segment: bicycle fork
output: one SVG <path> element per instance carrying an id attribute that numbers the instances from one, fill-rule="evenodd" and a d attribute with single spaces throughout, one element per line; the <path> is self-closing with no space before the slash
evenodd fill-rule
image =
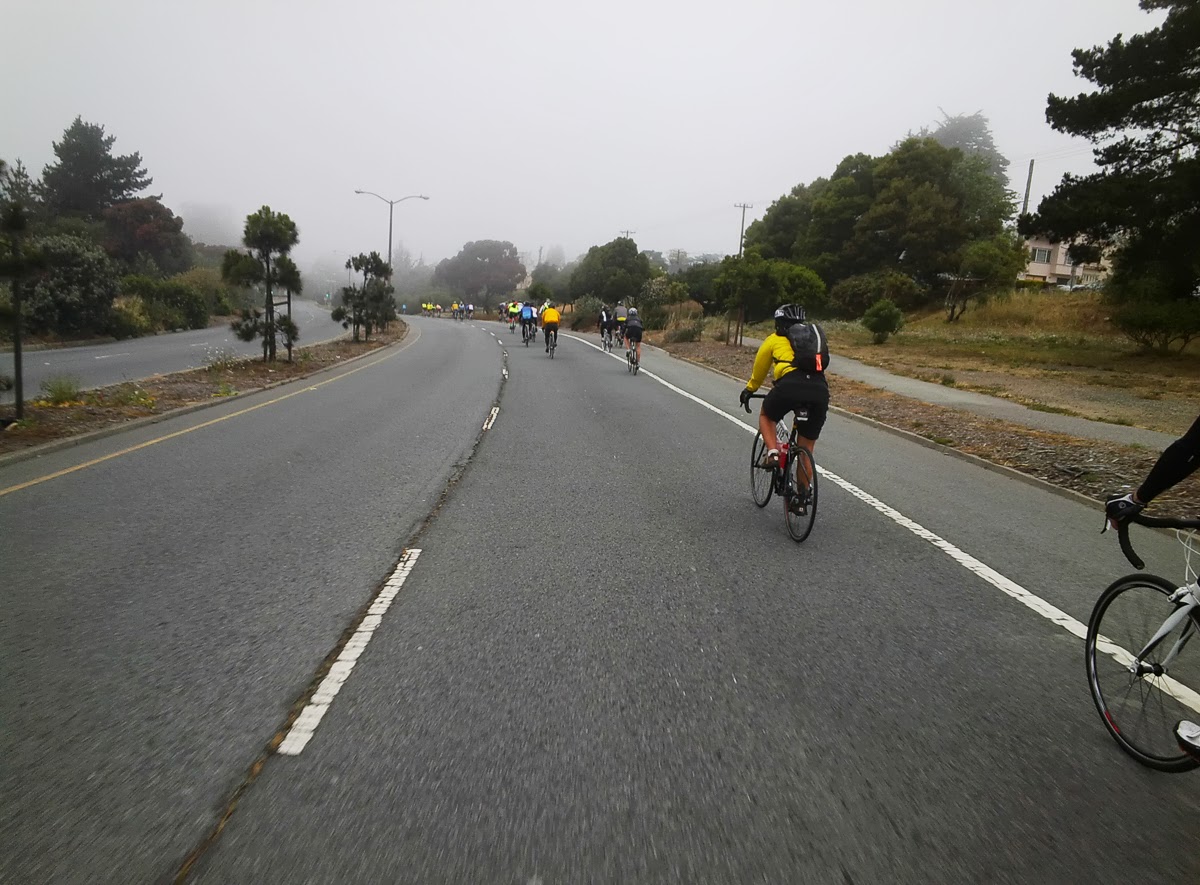
<path id="1" fill-rule="evenodd" d="M 1134 658 L 1129 669 L 1132 674 L 1139 677 L 1150 674 L 1157 676 L 1164 676 L 1170 665 L 1183 649 L 1195 633 L 1196 623 L 1191 617 L 1196 608 L 1200 606 L 1200 598 L 1196 597 L 1197 584 L 1190 584 L 1180 588 L 1170 595 L 1169 601 L 1180 605 L 1165 621 L 1148 643 Z M 1151 651 L 1185 619 L 1189 620 L 1169 652 L 1159 664 L 1149 664 L 1142 659 Z"/>

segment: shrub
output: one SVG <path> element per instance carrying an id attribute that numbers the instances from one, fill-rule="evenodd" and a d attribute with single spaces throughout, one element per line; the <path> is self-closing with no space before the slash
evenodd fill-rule
<path id="1" fill-rule="evenodd" d="M 37 239 L 32 244 L 46 259 L 47 269 L 26 292 L 25 308 L 29 331 L 36 333 L 48 332 L 61 334 L 78 333 L 101 333 L 107 329 L 112 305 L 117 293 L 116 277 L 111 261 L 101 248 L 74 236 L 51 236 Z"/>
<path id="2" fill-rule="evenodd" d="M 880 299 L 886 299 L 902 309 L 913 309 L 921 305 L 927 293 L 914 279 L 904 274 L 893 271 L 878 272 L 846 278 L 830 289 L 829 298 L 836 314 L 846 318 L 863 316 L 866 310 Z"/>
<path id="3" fill-rule="evenodd" d="M 152 320 L 158 328 L 169 330 L 179 328 L 199 329 L 207 327 L 209 318 L 209 306 L 203 293 L 189 284 L 175 280 L 157 280 L 144 276 L 132 275 L 121 279 L 121 291 L 124 296 L 139 296 L 146 305 Z"/>
<path id="4" fill-rule="evenodd" d="M 114 302 L 110 318 L 109 333 L 118 339 L 136 338 L 154 331 L 154 325 L 144 301 L 138 296 L 118 297 Z"/>
<path id="5" fill-rule="evenodd" d="M 77 402 L 80 396 L 80 382 L 77 377 L 66 375 L 60 375 L 48 378 L 41 383 L 41 389 L 47 401 L 54 405 L 62 405 Z"/>
<path id="6" fill-rule="evenodd" d="M 1200 301 L 1192 299 L 1188 301 L 1127 301 L 1116 306 L 1111 315 L 1111 322 L 1128 337 L 1146 350 L 1153 349 L 1166 352 L 1173 343 L 1178 343 L 1181 352 L 1191 340 L 1200 336 Z"/>
<path id="7" fill-rule="evenodd" d="M 864 327 L 873 333 L 873 339 L 876 344 L 880 344 L 886 341 L 888 337 L 901 329 L 904 322 L 903 312 L 890 299 L 882 298 L 871 305 L 864 314 L 861 321 Z"/>
<path id="8" fill-rule="evenodd" d="M 239 307 L 243 306 L 243 292 L 225 283 L 222 279 L 219 271 L 211 268 L 201 268 L 197 267 L 171 277 L 169 282 L 182 284 L 200 293 L 204 299 L 210 314 L 218 316 L 229 316 Z"/>
<path id="9" fill-rule="evenodd" d="M 576 300 L 573 305 L 573 311 L 569 319 L 570 328 L 575 331 L 588 330 L 595 328 L 603 302 L 597 297 L 589 295 Z"/>

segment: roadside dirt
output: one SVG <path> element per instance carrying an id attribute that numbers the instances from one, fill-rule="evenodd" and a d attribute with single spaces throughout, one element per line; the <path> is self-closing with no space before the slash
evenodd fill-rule
<path id="1" fill-rule="evenodd" d="M 1158 451 L 1040 431 L 1006 421 L 981 417 L 969 412 L 933 405 L 878 389 L 844 378 L 831 377 L 832 405 L 916 434 L 938 443 L 1023 472 L 1100 501 L 1111 491 L 1137 485 L 1158 457 Z M 755 350 L 747 347 L 727 347 L 714 341 L 660 345 L 670 353 L 743 379 L 749 377 Z M 1155 501 L 1155 511 L 1193 516 L 1200 515 L 1200 474 L 1196 474 Z M 1179 432 L 1196 419 L 1196 400 L 1191 400 L 1189 416 Z M 1139 402 L 1149 402 L 1131 397 L 1125 407 L 1132 409 Z M 1145 409 L 1132 413 L 1131 418 L 1142 418 Z M 1141 420 L 1132 422 L 1150 427 Z"/>
<path id="2" fill-rule="evenodd" d="M 220 361 L 207 368 L 172 374 L 84 392 L 74 401 L 56 405 L 41 399 L 26 402 L 24 421 L 9 425 L 0 436 L 0 454 L 20 451 L 54 440 L 102 429 L 133 420 L 167 412 L 173 409 L 221 398 L 231 398 L 258 390 L 269 384 L 300 379 L 353 357 L 374 351 L 403 339 L 407 332 L 407 325 L 400 320 L 383 333 L 376 333 L 369 342 L 354 342 L 348 339 L 296 348 L 293 363 L 287 363 L 285 354 L 274 363 L 268 364 L 257 359 Z M 11 417 L 11 405 L 4 410 Z"/>
<path id="3" fill-rule="evenodd" d="M 1174 434 L 1182 434 L 1195 419 L 1200 398 L 1200 381 L 1186 376 L 1142 373 L 1132 370 L 1127 365 L 1093 369 L 1070 366 L 1034 365 L 1000 369 L 980 369 L 978 359 L 942 355 L 933 360 L 922 360 L 908 351 L 895 351 L 868 346 L 838 348 L 838 353 L 898 374 L 1009 399 L 1037 409 L 1125 425 L 1132 425 Z"/>

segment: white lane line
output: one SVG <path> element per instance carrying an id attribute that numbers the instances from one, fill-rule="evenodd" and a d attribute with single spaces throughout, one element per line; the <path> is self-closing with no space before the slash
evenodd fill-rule
<path id="1" fill-rule="evenodd" d="M 413 548 L 404 551 L 394 571 L 375 598 L 350 638 L 277 749 L 277 754 L 293 756 L 299 755 L 311 739 L 317 727 L 381 623 L 383 617 L 410 574 L 422 550 Z"/>
<path id="2" fill-rule="evenodd" d="M 122 356 L 131 355 L 131 352 L 122 352 L 122 353 L 99 355 L 94 357 L 94 359 L 99 360 Z"/>
<path id="3" fill-rule="evenodd" d="M 915 535 L 940 550 L 965 568 L 1036 613 L 1080 639 L 1086 639 L 1086 625 L 959 548 L 843 478 L 818 465 L 818 473 Z M 733 415 L 642 368 L 641 374 L 648 376 L 669 389 L 715 413 L 751 434 L 757 433 L 757 427 L 749 425 Z M 1200 712 L 1200 694 L 1169 676 L 1153 680 L 1155 685 L 1195 712 Z M 1096 646 L 1123 666 L 1127 666 L 1134 660 L 1131 653 L 1102 637 Z M 602 348 L 576 336 L 568 336 L 602 353 Z M 623 358 L 613 354 L 605 354 L 623 363 Z"/>
<path id="4" fill-rule="evenodd" d="M 498 414 L 499 407 L 495 405 L 492 409 L 488 417 L 485 421 L 482 427 L 483 431 L 489 430 L 494 424 Z"/>
<path id="5" fill-rule="evenodd" d="M 189 345 L 189 347 L 202 347 L 209 346 L 209 342 L 201 342 L 199 343 L 194 343 Z"/>
<path id="6" fill-rule="evenodd" d="M 502 369 L 502 378 L 506 380 L 509 378 L 509 373 L 506 367 Z"/>

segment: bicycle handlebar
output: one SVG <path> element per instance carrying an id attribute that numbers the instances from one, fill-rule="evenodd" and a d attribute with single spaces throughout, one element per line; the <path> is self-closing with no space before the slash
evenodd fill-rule
<path id="1" fill-rule="evenodd" d="M 1137 514 L 1119 523 L 1117 529 L 1120 548 L 1129 562 L 1139 570 L 1144 570 L 1145 564 L 1133 548 L 1129 536 L 1129 524 L 1134 523 L 1152 528 L 1162 528 L 1186 530 L 1200 530 L 1200 519 L 1185 519 L 1162 517 L 1150 517 Z"/>
<path id="2" fill-rule="evenodd" d="M 748 399 L 765 399 L 766 394 L 752 393 Z M 745 410 L 747 414 L 751 414 L 751 410 L 748 402 L 743 404 Z"/>

